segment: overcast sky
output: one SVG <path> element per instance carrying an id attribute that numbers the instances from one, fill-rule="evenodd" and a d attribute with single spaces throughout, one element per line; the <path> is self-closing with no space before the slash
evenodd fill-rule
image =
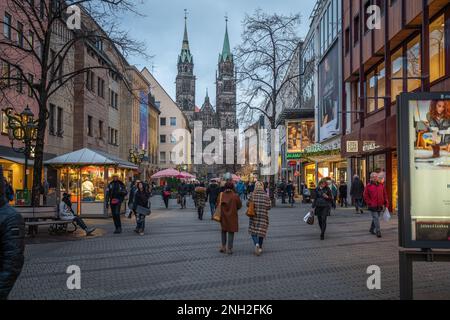
<path id="1" fill-rule="evenodd" d="M 177 72 L 176 64 L 181 48 L 184 26 L 184 9 L 188 9 L 188 32 L 191 52 L 194 57 L 194 72 L 197 78 L 196 87 L 196 105 L 201 106 L 204 100 L 206 88 L 208 88 L 213 105 L 215 105 L 215 75 L 217 67 L 218 56 L 222 49 L 225 29 L 225 14 L 229 17 L 228 27 L 231 47 L 235 47 L 239 43 L 242 30 L 241 23 L 247 13 L 252 14 L 258 7 L 269 13 L 289 14 L 294 13 L 302 13 L 302 24 L 300 28 L 300 36 L 304 37 L 308 31 L 309 23 L 309 17 L 316 1 L 312 0 L 186 0 L 167 0 L 163 1 L 145 0 L 137 0 L 140 12 L 146 15 L 145 17 L 127 16 L 123 27 L 135 37 L 147 43 L 149 54 L 154 56 L 153 61 L 146 61 L 138 57 L 131 57 L 129 61 L 140 69 L 146 66 L 151 72 L 153 64 L 154 75 L 175 101 L 175 80 Z"/>

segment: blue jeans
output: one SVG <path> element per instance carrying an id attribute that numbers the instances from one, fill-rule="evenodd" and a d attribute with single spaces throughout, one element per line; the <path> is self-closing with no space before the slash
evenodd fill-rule
<path id="1" fill-rule="evenodd" d="M 214 202 L 210 202 L 211 216 L 212 218 L 214 214 L 216 209 L 216 203 Z"/>
<path id="2" fill-rule="evenodd" d="M 145 215 L 141 215 L 140 214 L 136 215 L 136 220 L 137 224 L 136 229 L 139 230 L 144 231 L 145 227 L 145 220 L 146 216 Z"/>
<path id="3" fill-rule="evenodd" d="M 255 246 L 258 244 L 261 249 L 263 244 L 264 239 L 263 237 L 259 237 L 256 235 L 251 235 Z"/>
<path id="4" fill-rule="evenodd" d="M 360 211 L 358 210 L 363 209 L 363 205 L 364 205 L 363 199 L 355 199 L 355 206 L 357 211 Z"/>
<path id="5" fill-rule="evenodd" d="M 380 223 L 380 219 L 381 213 L 376 211 L 371 211 L 372 219 L 371 227 L 371 231 L 380 232 L 381 232 Z"/>

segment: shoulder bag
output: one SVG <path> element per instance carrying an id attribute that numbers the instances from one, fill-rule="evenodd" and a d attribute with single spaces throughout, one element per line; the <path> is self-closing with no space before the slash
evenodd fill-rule
<path id="1" fill-rule="evenodd" d="M 246 214 L 249 218 L 253 218 L 256 217 L 255 206 L 255 204 L 253 200 L 251 201 L 249 201 L 248 208 Z"/>
<path id="2" fill-rule="evenodd" d="M 220 223 L 221 221 L 221 208 L 222 194 L 224 193 L 220 193 L 218 205 L 217 206 L 215 212 L 213 216 L 213 220 Z"/>

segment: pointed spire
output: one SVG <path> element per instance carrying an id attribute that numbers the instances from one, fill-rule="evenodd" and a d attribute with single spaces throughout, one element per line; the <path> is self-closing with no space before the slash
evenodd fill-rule
<path id="1" fill-rule="evenodd" d="M 206 88 L 205 104 L 205 105 L 209 105 L 210 103 L 210 99 L 208 93 L 208 88 Z"/>
<path id="2" fill-rule="evenodd" d="M 189 44 L 187 28 L 187 13 L 188 15 L 187 9 L 184 9 L 185 14 L 184 19 L 185 19 L 184 32 L 184 33 L 181 52 L 179 56 L 179 63 L 193 63 L 193 57 L 190 51 Z"/>
<path id="3" fill-rule="evenodd" d="M 231 61 L 233 57 L 231 53 L 229 38 L 228 33 L 228 17 L 227 15 L 225 16 L 226 26 L 225 35 L 224 40 L 222 53 L 220 57 L 221 61 L 226 61 L 227 59 L 231 59 Z"/>
<path id="4" fill-rule="evenodd" d="M 189 44 L 187 28 L 187 9 L 184 9 L 185 13 L 185 18 L 184 16 L 185 22 L 184 30 L 183 45 L 183 49 L 189 50 Z"/>

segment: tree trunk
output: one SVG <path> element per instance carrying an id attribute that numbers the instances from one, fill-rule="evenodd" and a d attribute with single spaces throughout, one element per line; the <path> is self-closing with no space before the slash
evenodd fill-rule
<path id="1" fill-rule="evenodd" d="M 42 179 L 43 160 L 44 154 L 45 132 L 46 128 L 47 116 L 46 109 L 45 104 L 39 106 L 39 112 L 37 138 L 35 146 L 33 178 L 32 195 L 32 206 L 37 208 L 40 204 L 40 194 Z"/>

